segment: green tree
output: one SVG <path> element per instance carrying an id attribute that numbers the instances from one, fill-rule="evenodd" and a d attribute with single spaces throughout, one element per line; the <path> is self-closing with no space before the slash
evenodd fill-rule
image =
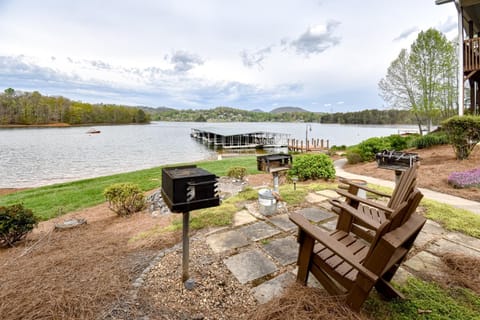
<path id="1" fill-rule="evenodd" d="M 452 111 L 455 98 L 455 52 L 453 44 L 447 40 L 445 36 L 435 29 L 420 32 L 415 42 L 411 45 L 410 52 L 403 48 L 398 57 L 392 62 L 387 71 L 387 75 L 379 82 L 380 96 L 393 107 L 408 109 L 414 113 L 421 130 L 422 119 L 427 119 L 427 131 L 430 132 L 433 120 L 450 116 Z"/>

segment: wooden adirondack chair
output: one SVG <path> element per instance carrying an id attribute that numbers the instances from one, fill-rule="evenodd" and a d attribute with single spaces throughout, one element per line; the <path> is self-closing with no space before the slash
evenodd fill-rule
<path id="1" fill-rule="evenodd" d="M 309 222 L 305 217 L 298 213 L 290 213 L 290 219 L 299 226 L 298 240 L 300 244 L 299 253 L 297 262 L 298 266 L 297 281 L 306 285 L 310 271 L 328 292 L 335 295 L 347 294 L 346 302 L 354 310 L 358 311 L 373 287 L 387 298 L 403 297 L 401 293 L 391 286 L 390 281 L 412 246 L 416 237 L 427 220 L 414 212 L 423 196 L 417 189 L 408 200 L 399 205 L 391 214 L 391 218 L 376 226 L 376 233 L 372 242 L 368 243 L 353 233 L 338 229 L 328 233 Z M 347 212 L 359 219 L 364 219 L 364 215 L 357 215 L 358 209 L 350 207 Z M 374 221 L 365 221 L 370 224 L 378 224 Z"/>
<path id="2" fill-rule="evenodd" d="M 416 187 L 417 171 L 418 164 L 414 163 L 412 166 L 403 172 L 391 195 L 377 191 L 366 186 L 355 183 L 347 179 L 342 179 L 341 182 L 348 185 L 348 190 L 346 191 L 340 189 L 336 192 L 345 197 L 347 202 L 352 206 L 356 207 L 364 203 L 368 205 L 368 202 L 363 201 L 364 199 L 357 196 L 358 189 L 361 189 L 379 196 L 388 198 L 390 199 L 387 205 L 390 208 L 394 208 L 406 199 L 407 199 L 413 189 Z"/>
<path id="3" fill-rule="evenodd" d="M 342 182 L 349 184 L 348 191 L 339 189 L 337 193 L 347 199 L 343 202 L 336 200 L 330 200 L 335 212 L 339 214 L 337 229 L 341 229 L 349 232 L 351 228 L 356 229 L 356 233 L 365 239 L 371 241 L 373 237 L 371 230 L 375 231 L 375 227 L 363 221 L 376 221 L 375 225 L 381 225 L 384 221 L 388 220 L 394 211 L 402 202 L 406 201 L 413 192 L 416 186 L 417 172 L 417 165 L 415 162 L 414 165 L 403 172 L 391 195 L 380 192 L 347 180 Z M 387 205 L 382 204 L 378 202 L 356 196 L 358 189 L 362 189 L 380 196 L 385 197 L 390 199 Z M 342 214 L 346 207 L 353 207 L 358 209 L 357 214 L 364 216 L 363 219 L 357 219 L 348 214 Z"/>

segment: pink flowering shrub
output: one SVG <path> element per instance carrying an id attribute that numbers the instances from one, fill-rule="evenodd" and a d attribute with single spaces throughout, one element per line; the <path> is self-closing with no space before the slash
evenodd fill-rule
<path id="1" fill-rule="evenodd" d="M 466 188 L 475 186 L 479 186 L 480 188 L 480 168 L 476 168 L 478 169 L 475 169 L 463 172 L 452 172 L 448 178 L 448 183 L 452 185 L 456 188 Z"/>

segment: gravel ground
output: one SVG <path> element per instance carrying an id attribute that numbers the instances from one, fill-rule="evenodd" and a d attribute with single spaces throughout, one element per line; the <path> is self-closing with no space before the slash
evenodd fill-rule
<path id="1" fill-rule="evenodd" d="M 144 279 L 144 283 L 138 294 L 138 301 L 142 308 L 146 319 L 241 319 L 243 315 L 257 305 L 247 286 L 242 286 L 234 277 L 225 266 L 220 255 L 214 253 L 205 242 L 203 236 L 199 235 L 190 239 L 190 263 L 189 270 L 190 278 L 195 280 L 195 286 L 192 291 L 185 289 L 181 280 L 182 266 L 182 253 L 181 246 L 168 251 L 150 270 Z"/>

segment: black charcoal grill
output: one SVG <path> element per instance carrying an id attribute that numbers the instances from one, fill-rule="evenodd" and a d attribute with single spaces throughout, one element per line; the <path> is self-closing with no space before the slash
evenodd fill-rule
<path id="1" fill-rule="evenodd" d="M 192 290 L 194 286 L 194 280 L 189 278 L 188 268 L 189 262 L 189 221 L 190 211 L 209 207 L 218 206 L 220 202 L 217 177 L 202 168 L 198 168 L 194 165 L 188 166 L 162 168 L 162 196 L 165 202 L 172 212 L 183 213 L 183 227 L 182 234 L 183 238 L 182 267 L 182 280 L 187 290 Z"/>
<path id="2" fill-rule="evenodd" d="M 420 160 L 418 154 L 414 153 L 399 152 L 394 150 L 390 151 L 389 150 L 385 150 L 376 154 L 376 160 L 379 168 L 400 171 L 404 171 L 409 168 L 413 166 L 414 163 Z"/>
<path id="3" fill-rule="evenodd" d="M 172 212 L 180 213 L 219 205 L 220 201 L 217 191 L 218 185 L 217 177 L 202 168 L 198 168 L 194 166 L 171 167 L 162 169 L 162 196 L 165 202 Z"/>
<path id="4" fill-rule="evenodd" d="M 395 171 L 395 182 L 398 183 L 402 172 L 413 166 L 414 162 L 420 161 L 420 157 L 416 153 L 412 153 L 400 152 L 394 150 L 390 151 L 389 150 L 385 150 L 376 154 L 376 160 L 379 168 L 381 168 Z"/>
<path id="5" fill-rule="evenodd" d="M 277 170 L 286 169 L 290 169 L 292 162 L 292 156 L 287 154 L 268 154 L 270 155 L 257 156 L 257 168 L 259 171 L 270 172 Z"/>
<path id="6" fill-rule="evenodd" d="M 273 177 L 273 190 L 277 192 L 279 191 L 279 173 L 290 169 L 292 165 L 293 160 L 291 155 L 282 153 L 280 154 L 272 154 L 260 156 L 257 156 L 257 170 L 272 173 Z"/>

